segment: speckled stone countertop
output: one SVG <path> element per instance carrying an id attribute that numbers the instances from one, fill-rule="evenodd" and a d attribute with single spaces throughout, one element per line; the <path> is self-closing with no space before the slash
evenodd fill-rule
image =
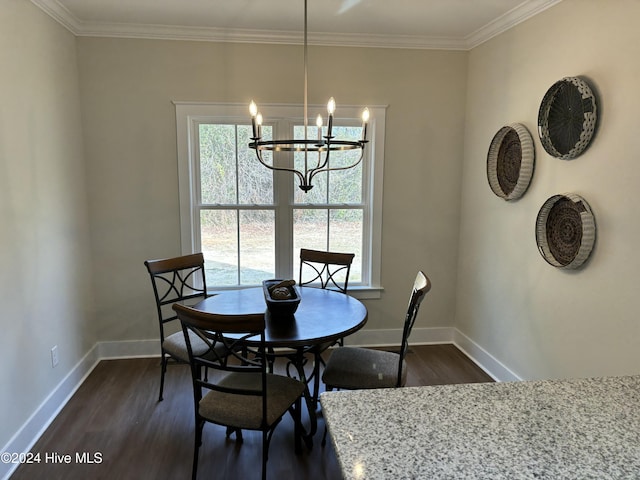
<path id="1" fill-rule="evenodd" d="M 640 376 L 629 376 L 559 381 L 512 382 L 454 385 L 378 390 L 328 392 L 321 395 L 322 408 L 339 462 L 345 479 L 503 479 L 507 480 L 526 479 L 640 479 Z"/>

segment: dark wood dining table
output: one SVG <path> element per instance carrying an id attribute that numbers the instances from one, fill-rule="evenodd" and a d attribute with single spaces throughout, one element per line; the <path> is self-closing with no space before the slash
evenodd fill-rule
<path id="1" fill-rule="evenodd" d="M 362 328 L 366 323 L 368 316 L 366 307 L 356 298 L 343 293 L 330 290 L 310 287 L 297 287 L 301 300 L 295 313 L 290 316 L 272 315 L 267 308 L 262 287 L 223 291 L 205 299 L 194 305 L 196 309 L 210 313 L 230 315 L 265 313 L 265 348 L 274 352 L 278 349 L 290 349 L 289 353 L 284 354 L 291 362 L 300 378 L 307 386 L 305 390 L 305 399 L 308 407 L 310 426 L 308 433 L 310 437 L 317 431 L 316 410 L 318 391 L 311 393 L 308 386 L 309 380 L 305 372 L 305 355 L 311 348 L 343 338 Z M 256 344 L 260 341 L 256 337 Z"/>

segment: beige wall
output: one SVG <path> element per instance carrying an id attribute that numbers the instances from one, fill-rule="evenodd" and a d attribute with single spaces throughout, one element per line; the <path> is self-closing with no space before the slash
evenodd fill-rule
<path id="1" fill-rule="evenodd" d="M 30 3 L 22 0 L 3 0 L 0 10 L 0 148 L 0 300 L 2 306 L 0 344 L 2 359 L 0 370 L 0 446 L 4 446 L 43 401 L 96 342 L 90 311 L 91 302 L 89 244 L 78 76 L 74 37 Z M 58 344 L 60 363 L 54 370 L 51 365 L 50 349 Z"/>
<path id="2" fill-rule="evenodd" d="M 157 334 L 150 284 L 142 260 L 180 254 L 180 242 L 174 101 L 248 102 L 254 97 L 258 103 L 300 103 L 302 99 L 302 47 L 261 45 L 87 38 L 77 38 L 87 159 L 94 271 L 103 272 L 119 271 L 117 281 L 110 275 L 98 275 L 96 289 L 97 322 L 100 340 L 149 339 Z M 341 104 L 388 105 L 383 216 L 383 250 L 382 281 L 385 291 L 381 300 L 368 301 L 370 316 L 368 328 L 399 328 L 417 269 L 422 268 L 432 277 L 435 291 L 418 320 L 418 327 L 452 325 L 455 303 L 455 285 L 462 149 L 467 52 L 414 51 L 309 47 L 309 103 L 324 103 L 330 94 Z"/>
<path id="3" fill-rule="evenodd" d="M 640 63 L 638 58 L 640 3 L 634 0 L 618 0 L 604 4 L 601 0 L 567 0 L 470 52 L 468 83 L 457 300 L 457 327 L 523 379 L 637 373 L 640 365 L 640 296 L 637 291 L 640 256 L 636 250 L 640 227 L 636 195 L 640 181 L 640 137 L 637 132 L 637 115 L 640 105 L 638 90 Z M 583 155 L 569 162 L 553 158 L 542 149 L 537 133 L 537 113 L 542 96 L 554 82 L 566 76 L 585 76 L 599 93 L 599 127 L 591 146 Z M 589 263 L 579 271 L 562 271 L 549 266 L 537 252 L 533 226 L 539 209 L 549 196 L 572 191 L 584 197 L 593 209 L 598 229 L 597 243 Z M 535 172 L 529 191 L 519 200 L 510 204 L 493 195 L 486 181 L 486 155 L 491 139 L 501 126 L 516 122 L 525 124 L 534 137 L 536 152 Z"/>

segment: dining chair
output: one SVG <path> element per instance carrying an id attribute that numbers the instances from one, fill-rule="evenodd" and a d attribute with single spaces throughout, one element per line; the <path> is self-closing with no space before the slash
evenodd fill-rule
<path id="1" fill-rule="evenodd" d="M 299 286 L 318 285 L 323 289 L 330 289 L 346 294 L 348 290 L 349 278 L 351 267 L 355 254 L 315 250 L 302 248 L 300 252 Z M 343 340 L 339 339 L 335 342 L 328 342 L 315 346 L 309 351 L 314 357 L 313 371 L 309 380 L 314 379 L 314 390 L 313 401 L 317 404 L 320 381 L 320 366 L 325 364 L 321 354 L 336 343 L 343 346 Z"/>
<path id="2" fill-rule="evenodd" d="M 350 271 L 355 254 L 349 253 L 341 253 L 306 249 L 302 248 L 300 252 L 299 285 L 303 286 L 318 283 L 321 288 L 327 288 L 339 291 L 347 294 Z"/>
<path id="3" fill-rule="evenodd" d="M 207 297 L 206 279 L 204 269 L 204 258 L 202 252 L 188 255 L 171 258 L 152 260 L 148 260 L 144 262 L 150 276 L 154 294 L 159 325 L 161 353 L 161 375 L 159 401 L 163 401 L 164 378 L 170 358 L 179 363 L 185 363 L 189 361 L 186 343 L 181 329 L 172 334 L 167 334 L 165 327 L 176 320 L 176 326 L 180 326 L 176 313 L 170 308 L 177 302 L 195 302 Z M 192 343 L 194 350 L 198 353 L 205 352 L 208 346 L 198 338 L 194 338 Z"/>
<path id="4" fill-rule="evenodd" d="M 431 280 L 420 270 L 414 281 L 404 322 L 402 338 L 399 351 L 394 352 L 358 347 L 344 347 L 335 349 L 327 361 L 322 377 L 327 391 L 338 389 L 354 390 L 359 389 L 391 388 L 405 386 L 407 371 L 405 359 L 408 348 L 408 340 L 421 304 L 426 294 L 431 288 Z M 322 445 L 326 443 L 326 428 L 323 436 Z"/>
<path id="5" fill-rule="evenodd" d="M 209 313 L 179 304 L 174 304 L 173 308 L 181 322 L 187 346 L 192 375 L 195 421 L 195 437 L 192 476 L 195 480 L 197 473 L 199 448 L 202 442 L 202 433 L 205 422 L 227 426 L 227 437 L 233 431 L 238 432 L 237 440 L 242 441 L 241 430 L 256 430 L 262 432 L 262 478 L 265 480 L 269 446 L 275 428 L 287 412 L 293 416 L 295 453 L 301 453 L 302 426 L 301 421 L 301 398 L 306 386 L 298 380 L 286 376 L 267 373 L 267 360 L 264 354 L 265 332 L 265 313 L 240 315 L 222 315 Z M 191 339 L 195 335 L 207 344 L 207 351 L 196 355 Z M 258 347 L 246 347 L 246 339 L 257 336 L 260 340 Z M 210 369 L 209 380 L 202 377 L 202 367 Z"/>

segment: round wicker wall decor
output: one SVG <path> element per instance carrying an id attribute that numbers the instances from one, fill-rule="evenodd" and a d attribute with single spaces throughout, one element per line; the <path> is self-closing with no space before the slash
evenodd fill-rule
<path id="1" fill-rule="evenodd" d="M 577 77 L 566 77 L 551 86 L 544 96 L 539 109 L 538 120 L 538 131 L 541 142 L 544 148 L 550 155 L 562 159 L 572 159 L 580 155 L 587 147 L 591 141 L 595 131 L 597 116 L 596 99 L 590 87 L 584 80 Z"/>
<path id="2" fill-rule="evenodd" d="M 487 157 L 487 178 L 492 191 L 498 196 L 506 200 L 512 200 L 521 197 L 529 186 L 533 172 L 534 164 L 534 145 L 531 135 L 524 125 L 515 123 L 501 128 L 492 139 Z"/>
<path id="3" fill-rule="evenodd" d="M 594 246 L 596 234 L 595 220 L 589 205 L 583 198 L 575 194 L 569 193 L 550 197 L 543 205 L 539 211 L 536 223 L 536 240 L 539 251 L 543 257 L 550 265 L 564 269 L 574 269 L 580 267 L 588 258 Z"/>

